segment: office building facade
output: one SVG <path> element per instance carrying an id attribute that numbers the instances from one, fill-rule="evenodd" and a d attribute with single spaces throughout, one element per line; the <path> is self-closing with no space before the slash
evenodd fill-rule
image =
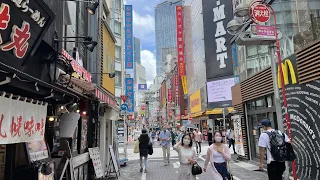
<path id="1" fill-rule="evenodd" d="M 135 37 L 133 37 L 133 48 L 134 56 L 133 54 L 134 60 L 134 62 L 140 64 L 141 64 L 141 42 L 139 38 Z"/>

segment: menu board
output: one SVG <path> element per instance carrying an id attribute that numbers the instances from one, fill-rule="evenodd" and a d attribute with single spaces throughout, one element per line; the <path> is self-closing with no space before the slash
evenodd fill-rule
<path id="1" fill-rule="evenodd" d="M 95 173 L 97 178 L 100 178 L 104 176 L 104 172 L 102 166 L 100 158 L 100 151 L 98 147 L 94 148 L 89 148 L 89 151 L 90 157 L 92 160 L 93 165 L 94 167 Z"/>
<path id="2" fill-rule="evenodd" d="M 31 162 L 32 162 L 44 159 L 49 157 L 48 154 L 48 152 L 46 144 L 44 140 L 40 140 L 42 141 L 38 141 L 28 142 L 26 143 L 29 157 Z"/>

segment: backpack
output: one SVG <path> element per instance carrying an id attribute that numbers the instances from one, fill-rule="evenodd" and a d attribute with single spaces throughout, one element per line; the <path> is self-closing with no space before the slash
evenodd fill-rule
<path id="1" fill-rule="evenodd" d="M 287 159 L 287 146 L 285 141 L 285 137 L 284 133 L 280 133 L 280 132 L 275 130 L 275 131 L 270 132 L 266 132 L 268 135 L 270 139 L 270 149 L 269 149 L 274 160 L 280 162 L 286 161 Z"/>

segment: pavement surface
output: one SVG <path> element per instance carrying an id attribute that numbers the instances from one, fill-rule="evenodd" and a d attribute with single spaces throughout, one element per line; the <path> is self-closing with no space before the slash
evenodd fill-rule
<path id="1" fill-rule="evenodd" d="M 154 154 L 148 157 L 148 162 L 147 173 L 143 173 L 139 172 L 140 168 L 139 161 L 139 155 L 133 153 L 134 142 L 130 142 L 128 145 L 128 157 L 129 161 L 126 166 L 121 168 L 120 171 L 121 174 L 119 178 L 121 180 L 176 180 L 178 173 L 178 169 L 180 164 L 178 158 L 178 153 L 171 148 L 171 153 L 170 162 L 169 166 L 165 166 L 162 157 L 162 150 L 157 143 L 154 146 Z M 241 161 L 237 161 L 237 155 L 235 155 L 231 152 L 232 156 L 232 160 L 230 164 L 230 168 L 235 180 L 267 180 L 268 178 L 266 172 L 257 172 L 258 166 L 245 162 Z M 199 155 L 197 160 L 199 165 L 202 167 L 204 166 L 204 162 L 208 146 L 203 143 L 203 152 Z M 197 176 L 197 180 L 207 180 L 211 179 L 209 171 L 211 169 L 208 169 L 207 172 Z"/>

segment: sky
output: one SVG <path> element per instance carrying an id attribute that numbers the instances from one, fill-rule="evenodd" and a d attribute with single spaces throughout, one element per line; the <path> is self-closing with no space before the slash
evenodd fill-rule
<path id="1" fill-rule="evenodd" d="M 140 38 L 141 42 L 141 63 L 146 69 L 146 76 L 148 85 L 152 84 L 153 80 L 156 75 L 156 65 L 155 48 L 156 50 L 155 41 L 155 32 L 154 9 L 156 5 L 166 0 L 124 0 L 124 5 L 133 5 L 133 33 L 135 37 Z"/>

